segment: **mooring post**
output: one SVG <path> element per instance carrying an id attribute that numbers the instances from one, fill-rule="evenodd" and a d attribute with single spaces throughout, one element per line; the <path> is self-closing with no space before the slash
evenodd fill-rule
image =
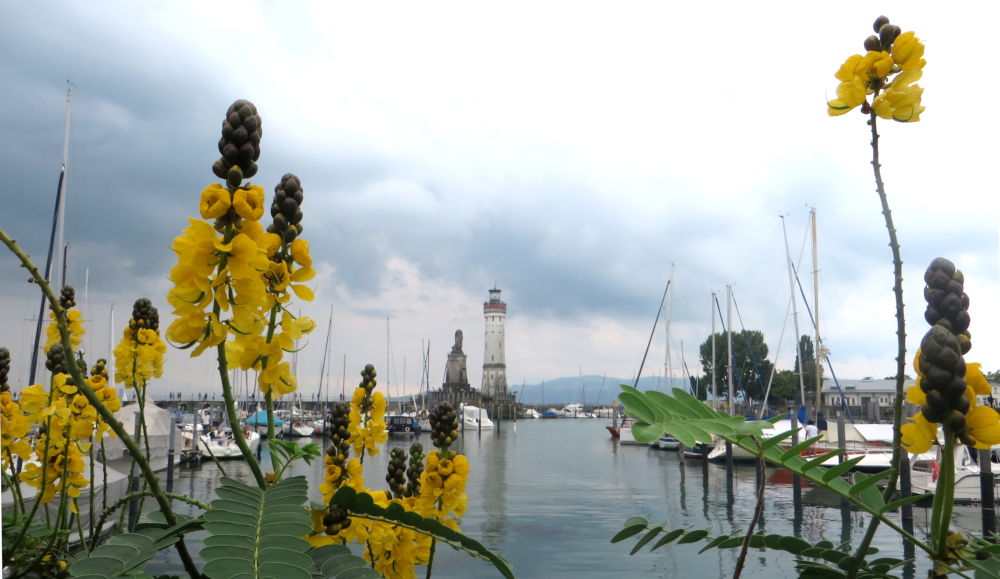
<path id="1" fill-rule="evenodd" d="M 994 475 L 992 471 L 992 449 L 978 449 L 978 459 L 980 467 L 980 479 L 982 503 L 982 512 L 983 536 L 988 539 L 992 537 L 996 530 L 995 498 Z"/>
<path id="2" fill-rule="evenodd" d="M 801 519 L 802 498 L 801 491 L 801 477 L 794 473 L 792 477 L 793 493 L 793 505 L 796 521 Z M 796 413 L 789 410 L 792 433 L 791 442 L 793 447 L 798 445 L 799 441 L 799 426 Z"/>
<path id="3" fill-rule="evenodd" d="M 172 416 L 170 426 L 167 459 L 167 464 L 166 487 L 167 492 L 172 492 L 174 474 L 175 442 L 175 438 L 177 422 L 176 416 Z"/>

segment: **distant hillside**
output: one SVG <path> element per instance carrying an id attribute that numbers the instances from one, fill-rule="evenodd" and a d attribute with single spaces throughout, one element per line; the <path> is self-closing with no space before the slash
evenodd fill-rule
<path id="1" fill-rule="evenodd" d="M 588 406 L 608 406 L 620 391 L 619 384 L 631 385 L 633 379 L 627 379 L 589 375 L 578 377 L 566 377 L 547 380 L 542 384 L 518 385 L 512 384 L 508 385 L 508 390 L 516 393 L 518 402 L 531 405 L 558 406 L 579 401 Z M 639 390 L 664 389 L 664 378 L 654 376 L 640 378 Z M 675 376 L 673 387 L 684 388 L 685 384 L 683 379 Z"/>

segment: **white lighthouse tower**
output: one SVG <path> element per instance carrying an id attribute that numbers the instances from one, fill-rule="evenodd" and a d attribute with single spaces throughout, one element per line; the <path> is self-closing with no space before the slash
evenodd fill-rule
<path id="1" fill-rule="evenodd" d="M 496 288 L 489 290 L 489 301 L 484 303 L 485 331 L 485 349 L 481 391 L 484 396 L 506 395 L 507 389 L 505 354 L 505 322 L 507 305 L 500 300 L 501 290 Z"/>

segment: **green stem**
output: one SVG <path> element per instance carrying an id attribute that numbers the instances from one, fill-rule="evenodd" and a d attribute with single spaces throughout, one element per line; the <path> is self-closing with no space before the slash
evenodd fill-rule
<path id="1" fill-rule="evenodd" d="M 432 537 L 429 554 L 426 573 L 426 579 L 430 579 L 431 575 L 433 562 L 435 553 L 436 539 Z"/>
<path id="2" fill-rule="evenodd" d="M 98 524 L 98 529 L 102 528 L 109 518 L 116 511 L 131 501 L 139 498 L 152 496 L 151 491 L 140 491 L 132 493 L 128 493 L 102 512 Z M 165 493 L 166 497 L 193 505 L 204 510 L 212 510 L 210 505 L 185 496 L 173 493 Z M 99 532 L 91 537 L 91 543 L 89 547 L 92 551 L 96 547 L 100 536 Z"/>
<path id="3" fill-rule="evenodd" d="M 36 491 L 34 504 L 31 511 L 25 520 L 24 526 L 11 547 L 11 553 L 16 551 L 25 537 L 28 529 L 36 514 L 41 504 L 40 498 L 44 491 L 47 481 L 48 468 L 47 468 L 50 445 L 50 437 L 52 417 L 51 414 L 46 420 L 44 435 L 44 449 L 42 453 L 42 459 L 39 465 L 41 469 L 41 477 L 40 484 Z M 47 406 L 51 406 L 53 397 L 53 385 L 50 379 L 50 387 L 47 402 Z M 51 524 L 49 517 L 48 509 L 44 509 L 47 524 Z M 41 435 L 35 441 L 35 451 L 37 455 L 37 445 L 41 439 Z M 0 236 L 5 236 L 4 232 L 0 228 Z"/>
<path id="4" fill-rule="evenodd" d="M 878 143 L 879 137 L 877 130 L 877 115 L 871 109 L 869 123 L 871 129 L 872 165 L 877 190 L 888 235 L 893 262 L 895 306 L 897 325 L 896 389 L 893 416 L 893 451 L 891 463 L 895 467 L 888 479 L 883 495 L 887 501 L 894 495 L 899 476 L 899 468 L 902 450 L 900 429 L 903 415 L 904 390 L 903 386 L 906 360 L 904 307 L 902 281 L 902 263 L 900 249 L 882 177 Z M 856 578 L 864 555 L 868 550 L 873 540 L 879 524 L 879 518 L 873 517 L 855 553 L 853 562 L 847 573 L 847 579 Z"/>
<path id="5" fill-rule="evenodd" d="M 755 511 L 743 540 L 740 553 L 738 558 L 734 572 L 733 579 L 738 579 L 741 575 L 749 549 L 751 538 L 755 531 L 756 526 L 763 514 L 765 502 L 764 498 L 765 480 L 765 470 L 766 460 L 764 454 L 764 448 L 760 445 L 760 441 L 753 439 L 758 446 L 756 468 L 757 498 Z"/>
<path id="6" fill-rule="evenodd" d="M 247 442 L 239 423 L 239 419 L 236 413 L 236 405 L 228 375 L 228 366 L 224 342 L 217 345 L 218 368 L 223 390 L 223 396 L 228 417 L 234 437 L 234 441 L 238 445 L 250 468 L 258 485 L 262 489 L 266 489 L 266 482 L 261 468 Z M 219 305 L 215 304 L 215 309 L 219 310 Z"/>
<path id="7" fill-rule="evenodd" d="M 270 388 L 265 395 L 265 401 L 267 416 L 267 434 L 268 446 L 275 437 L 274 408 L 273 392 Z M 278 303 L 271 309 L 269 318 L 267 335 L 264 342 L 270 344 L 273 338 L 277 323 L 277 313 L 280 308 Z M 276 474 L 280 469 L 280 461 L 278 453 L 270 452 L 272 468 Z M 263 356 L 261 363 L 261 369 L 266 368 L 269 361 L 269 356 Z"/>
<path id="8" fill-rule="evenodd" d="M 114 415 L 104 404 L 89 385 L 76 363 L 70 363 L 68 368 L 78 389 L 126 446 L 148 481 L 152 495 L 157 501 L 169 526 L 176 524 L 176 518 L 169 503 L 159 485 L 158 480 L 141 450 Z M 29 272 L 50 303 L 50 307 L 57 319 L 63 347 L 66 352 L 72 352 L 66 312 L 61 306 L 58 298 L 53 292 L 49 284 L 21 248 L 8 236 L 4 230 L 0 228 L 0 241 L 14 253 Z M 203 577 L 186 548 L 183 537 L 175 545 L 186 570 L 192 577 Z"/>
<path id="9" fill-rule="evenodd" d="M 931 523 L 931 540 L 936 552 L 935 559 L 936 563 L 946 563 L 948 558 L 948 537 L 953 505 L 953 500 L 955 476 L 955 458 L 956 436 L 946 424 L 944 430 L 945 441 L 938 479 L 935 486 Z"/>
<path id="10" fill-rule="evenodd" d="M 262 489 L 266 488 L 265 477 L 243 434 L 236 411 L 236 404 L 228 373 L 228 363 L 225 348 L 225 340 L 217 346 L 218 370 L 222 387 L 227 415 L 235 442 L 240 449 L 250 468 L 258 485 Z M 226 227 L 223 237 L 224 243 L 228 243 L 234 236 L 234 228 L 230 222 Z M 221 305 L 213 300 L 213 311 L 217 320 L 221 311 Z M 222 259 L 219 264 L 216 271 L 222 271 L 226 266 L 226 260 Z M 231 188 L 230 193 L 235 189 Z"/>
<path id="11" fill-rule="evenodd" d="M 14 511 L 23 513 L 25 509 L 21 492 L 19 476 L 16 470 L 15 463 L 13 455 L 8 447 L 6 451 L 10 472 L 9 477 L 4 471 L 3 475 L 5 482 L 11 490 L 12 495 L 14 499 Z"/>

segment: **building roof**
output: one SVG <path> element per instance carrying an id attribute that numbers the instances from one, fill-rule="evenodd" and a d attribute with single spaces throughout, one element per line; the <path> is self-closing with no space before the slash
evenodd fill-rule
<path id="1" fill-rule="evenodd" d="M 884 393 L 895 393 L 896 387 L 896 383 L 895 379 L 864 379 L 837 379 L 841 389 L 845 394 L 855 392 Z M 837 393 L 836 385 L 831 378 L 824 377 L 822 391 L 824 393 Z M 904 380 L 904 388 L 911 386 L 915 383 L 913 379 L 908 378 Z"/>

